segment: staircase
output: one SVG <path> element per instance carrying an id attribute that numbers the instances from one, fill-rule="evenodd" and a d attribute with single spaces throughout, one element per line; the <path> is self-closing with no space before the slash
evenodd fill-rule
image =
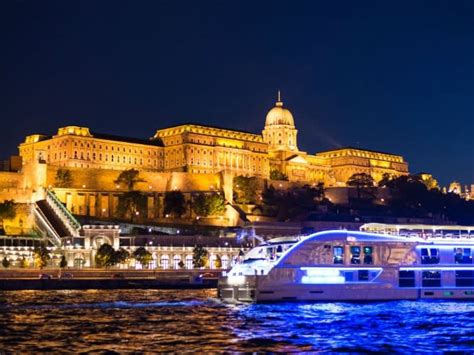
<path id="1" fill-rule="evenodd" d="M 35 216 L 39 227 L 47 236 L 50 241 L 56 246 L 60 246 L 62 238 L 70 236 L 75 237 L 79 236 L 79 230 L 81 229 L 81 225 L 76 219 L 55 195 L 51 191 L 46 190 L 45 199 L 37 201 L 35 207 Z"/>
<path id="2" fill-rule="evenodd" d="M 250 221 L 247 217 L 247 215 L 238 205 L 234 204 L 232 204 L 231 207 L 238 213 L 241 220 L 245 223 L 250 223 Z"/>

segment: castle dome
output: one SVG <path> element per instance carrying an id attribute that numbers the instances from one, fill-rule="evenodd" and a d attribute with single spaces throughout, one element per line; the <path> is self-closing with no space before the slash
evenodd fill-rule
<path id="1" fill-rule="evenodd" d="M 280 92 L 278 92 L 278 100 L 273 108 L 268 112 L 266 117 L 265 126 L 286 125 L 294 127 L 294 121 L 293 116 L 289 110 L 283 107 L 283 103 L 280 97 Z"/>

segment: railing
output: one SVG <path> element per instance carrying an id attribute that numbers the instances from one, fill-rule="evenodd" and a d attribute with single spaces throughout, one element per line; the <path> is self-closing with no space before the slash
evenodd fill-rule
<path id="1" fill-rule="evenodd" d="M 47 231 L 46 235 L 50 236 L 49 240 L 56 246 L 60 246 L 61 244 L 61 238 L 56 231 L 52 226 L 41 210 L 37 205 L 35 205 L 34 212 L 35 212 L 35 216 Z"/>
<path id="2" fill-rule="evenodd" d="M 46 201 L 51 208 L 52 208 L 55 213 L 61 220 L 73 237 L 79 236 L 79 230 L 81 229 L 81 225 L 77 220 L 58 198 L 56 195 L 49 190 L 46 190 Z"/>

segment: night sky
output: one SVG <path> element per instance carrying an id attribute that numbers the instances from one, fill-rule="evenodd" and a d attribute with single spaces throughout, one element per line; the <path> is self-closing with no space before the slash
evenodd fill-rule
<path id="1" fill-rule="evenodd" d="M 0 116 L 2 121 L 0 153 L 2 157 L 17 153 L 17 146 L 27 134 L 39 133 L 54 134 L 58 127 L 72 124 L 90 127 L 92 132 L 148 138 L 159 128 L 189 122 L 233 128 L 259 133 L 263 128 L 266 113 L 274 105 L 277 89 L 282 90 L 283 102 L 292 111 L 299 134 L 299 148 L 310 153 L 345 146 L 352 146 L 401 154 L 410 164 L 410 172 L 430 172 L 444 185 L 455 179 L 467 185 L 474 182 L 474 1 L 247 1 L 23 1 L 5 0 L 0 2 Z"/>

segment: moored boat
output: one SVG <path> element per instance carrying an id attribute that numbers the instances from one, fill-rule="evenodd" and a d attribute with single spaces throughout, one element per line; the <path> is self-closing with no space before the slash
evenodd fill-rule
<path id="1" fill-rule="evenodd" d="M 218 287 L 219 298 L 227 302 L 304 301 L 356 301 L 436 299 L 474 299 L 474 266 L 472 262 L 474 251 L 474 240 L 469 233 L 466 238 L 434 238 L 428 239 L 415 236 L 405 237 L 395 235 L 350 231 L 336 230 L 316 233 L 304 238 L 283 243 L 276 241 L 258 246 L 249 251 L 242 262 L 236 265 L 220 277 Z"/>

